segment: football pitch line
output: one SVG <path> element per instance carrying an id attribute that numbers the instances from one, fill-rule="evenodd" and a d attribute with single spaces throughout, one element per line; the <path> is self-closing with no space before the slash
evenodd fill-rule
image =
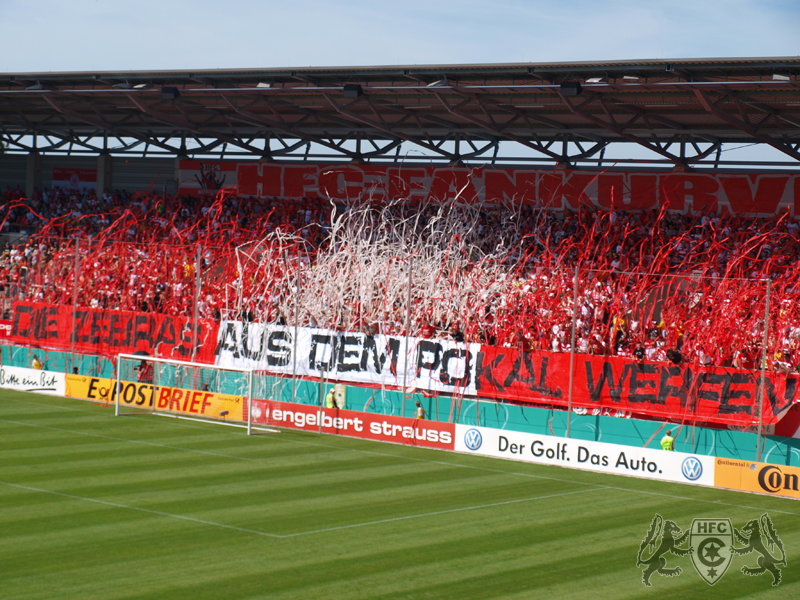
<path id="1" fill-rule="evenodd" d="M 785 511 L 723 502 L 719 500 L 708 500 L 697 498 L 629 488 L 573 480 L 498 469 L 453 463 L 420 458 L 402 456 L 406 459 L 449 466 L 478 470 L 494 473 L 511 475 L 569 483 L 595 486 L 599 489 L 612 490 L 635 493 L 659 496 L 667 498 L 686 500 L 705 503 L 764 511 L 799 516 L 800 512 Z M 362 450 L 355 451 L 384 456 L 398 457 L 398 455 Z M 610 475 L 610 477 L 625 477 L 620 475 Z M 718 489 L 718 491 L 731 491 L 733 490 Z M 661 483 L 673 483 L 665 481 Z M 715 489 L 706 487 L 705 489 Z M 682 485 L 677 483 L 673 485 Z"/>
<path id="2" fill-rule="evenodd" d="M 493 503 L 445 510 L 421 514 L 390 518 L 348 525 L 339 526 L 292 534 L 286 534 L 279 537 L 287 538 L 354 528 L 412 519 L 446 514 L 507 505 L 519 503 L 565 496 L 603 490 L 603 487 L 593 487 L 587 489 L 533 497 L 512 500 Z"/>
<path id="3" fill-rule="evenodd" d="M 796 516 L 800 516 L 800 512 L 789 511 L 725 502 L 718 500 L 709 500 L 673 494 L 606 485 L 555 477 L 469 465 L 445 461 L 380 452 L 353 448 L 346 451 L 434 464 L 452 467 L 471 469 L 494 473 L 583 485 L 594 486 L 598 489 L 605 489 L 642 494 L 674 499 L 763 511 Z M 340 447 L 322 443 L 288 439 L 281 437 L 279 441 L 297 444 L 329 448 L 342 451 Z M 43 403 L 13 399 L 8 400 L 12 402 L 42 406 L 50 408 L 54 405 Z M 97 412 L 73 407 L 57 407 L 59 408 L 97 415 Z M 207 429 L 186 423 L 170 423 L 178 426 L 195 429 Z M 137 443 L 159 445 L 154 443 L 144 442 L 122 438 L 110 438 L 133 443 Z M 220 454 L 219 456 L 255 461 L 260 461 L 265 459 L 250 459 Z M 73 431 L 69 431 L 72 433 L 105 437 L 100 434 L 95 434 Z M 204 452 L 177 447 L 169 447 L 190 452 Z M 267 436 L 262 438 L 266 441 L 278 441 Z"/>
<path id="4" fill-rule="evenodd" d="M 49 490 L 0 481 L 1 485 L 33 492 L 48 494 L 71 499 L 93 503 L 118 508 L 142 512 L 150 514 L 184 520 L 202 524 L 231 529 L 254 534 L 271 537 L 282 537 L 275 534 L 209 521 L 172 513 L 170 513 L 107 501 Z"/>
<path id="5" fill-rule="evenodd" d="M 580 490 L 478 505 L 384 519 L 334 527 L 288 534 L 276 534 L 192 517 L 108 501 L 7 482 L 0 481 L 1 485 L 33 492 L 53 495 L 70 499 L 98 504 L 111 507 L 130 510 L 212 526 L 273 538 L 284 539 L 380 524 L 428 517 L 513 504 L 541 500 L 602 490 L 602 486 Z"/>
<path id="6" fill-rule="evenodd" d="M 143 441 L 100 434 L 79 431 L 63 428 L 54 427 L 35 424 L 5 419 L 0 419 L 0 423 L 6 423 L 41 429 L 72 434 L 124 442 L 161 448 L 177 450 L 187 452 L 252 462 L 261 462 L 275 459 L 269 458 L 251 458 L 200 450 L 192 449 L 176 446 Z M 346 449 L 339 449 L 332 452 L 325 452 L 325 456 L 338 453 L 354 452 L 358 450 Z M 320 453 L 309 453 L 305 454 L 294 454 L 293 457 L 310 456 L 318 455 Z"/>

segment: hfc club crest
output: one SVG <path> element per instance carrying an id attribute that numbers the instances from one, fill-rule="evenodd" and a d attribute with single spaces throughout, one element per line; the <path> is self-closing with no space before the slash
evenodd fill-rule
<path id="1" fill-rule="evenodd" d="M 685 532 L 673 521 L 664 519 L 656 513 L 637 555 L 637 566 L 644 567 L 641 578 L 644 585 L 650 587 L 652 576 L 656 574 L 667 577 L 679 576 L 682 572 L 681 566 L 668 566 L 668 561 L 675 557 L 690 556 L 694 567 L 703 580 L 710 585 L 717 583 L 727 571 L 734 555 L 747 556 L 754 552 L 757 556 L 755 564 L 750 563 L 742 566 L 741 571 L 744 575 L 753 576 L 768 574 L 772 575 L 772 587 L 781 584 L 781 567 L 787 565 L 786 553 L 769 515 L 765 513 L 759 518 L 750 520 L 740 530 L 733 527 L 730 520 L 725 518 L 696 518 Z"/>
<path id="2" fill-rule="evenodd" d="M 691 559 L 696 571 L 709 585 L 713 585 L 722 578 L 730 565 L 733 555 L 733 528 L 730 519 L 706 518 L 693 519 L 690 536 Z"/>

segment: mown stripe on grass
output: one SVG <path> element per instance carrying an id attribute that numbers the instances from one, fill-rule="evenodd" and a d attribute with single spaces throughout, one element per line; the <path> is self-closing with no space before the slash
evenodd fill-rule
<path id="1" fill-rule="evenodd" d="M 0 481 L 0 485 L 3 485 L 34 492 L 50 494 L 74 500 L 96 503 L 101 505 L 124 509 L 137 511 L 160 516 L 184 520 L 206 525 L 241 531 L 246 533 L 271 537 L 282 537 L 266 532 L 246 529 L 230 525 L 202 520 L 184 515 L 172 514 L 151 509 L 116 503 L 98 499 L 79 496 L 71 494 L 16 484 Z"/>
<path id="2" fill-rule="evenodd" d="M 653 590 L 644 590 L 634 558 L 655 511 L 685 527 L 696 517 L 729 517 L 738 525 L 769 510 L 792 561 L 800 552 L 800 520 L 791 501 L 512 462 L 298 432 L 248 438 L 241 431 L 159 418 L 116 419 L 103 409 L 82 405 L 74 411 L 49 411 L 65 418 L 48 422 L 19 414 L 14 420 L 122 438 L 119 442 L 80 435 L 52 436 L 64 445 L 62 457 L 51 451 L 45 430 L 0 425 L 0 449 L 15 451 L 14 443 L 3 445 L 6 433 L 24 443 L 27 436 L 39 438 L 41 451 L 22 452 L 0 466 L 1 481 L 147 509 L 143 512 L 0 485 L 0 595 L 31 600 L 59 597 L 117 600 L 227 598 L 313 599 L 406 598 L 651 598 L 653 594 L 684 598 L 743 597 L 780 592 L 786 597 L 799 596 L 796 569 L 784 569 L 784 584 L 774 591 L 766 578 L 747 578 L 734 570 L 711 589 L 693 571 L 687 558 L 673 559 L 687 570 L 680 578 L 654 580 Z M 127 438 L 218 453 L 220 457 L 129 443 Z M 305 533 L 291 538 L 252 535 L 247 530 L 283 535 Z M 105 466 L 90 454 L 110 449 Z M 563 494 L 553 498 L 524 501 L 528 497 Z M 204 525 L 202 521 L 233 526 L 237 529 Z M 173 518 L 158 513 L 174 513 L 191 519 Z M 437 512 L 425 518 L 401 518 Z M 236 455 L 259 460 L 235 460 Z M 36 412 L 47 411 L 47 401 Z"/>
<path id="3" fill-rule="evenodd" d="M 330 532 L 338 530 L 375 525 L 405 520 L 425 518 L 452 513 L 490 508 L 518 503 L 549 499 L 583 493 L 600 491 L 598 488 L 593 488 L 505 501 L 450 509 L 364 522 L 308 531 L 304 531 L 288 534 L 277 534 L 234 526 L 227 524 L 200 519 L 185 515 L 165 512 L 141 507 L 123 504 L 87 497 L 0 481 L 1 485 L 28 491 L 46 494 L 128 510 L 133 510 L 165 517 L 180 519 L 206 525 L 236 530 L 247 533 L 277 538 L 286 538 Z"/>

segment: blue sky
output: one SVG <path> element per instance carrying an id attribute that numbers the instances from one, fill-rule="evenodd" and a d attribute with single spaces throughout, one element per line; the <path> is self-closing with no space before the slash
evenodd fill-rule
<path id="1" fill-rule="evenodd" d="M 384 0 L 260 0 L 0 0 L 0 73 L 285 67 L 587 61 L 633 59 L 797 56 L 800 51 L 800 0 L 616 0 L 606 1 L 574 0 L 405 0 L 397 3 Z M 725 146 L 726 156 L 749 160 L 786 160 L 786 156 L 771 148 Z M 629 144 L 611 146 L 606 157 L 652 158 L 649 152 Z"/>
<path id="2" fill-rule="evenodd" d="M 797 0 L 655 1 L 614 0 L 610 2 L 517 0 L 441 0 L 390 2 L 379 0 L 208 1 L 204 0 L 0 0 L 0 21 L 3 32 L 0 72 L 20 72 L 211 68 L 560 61 L 616 59 L 759 56 L 790 56 L 800 54 L 800 4 Z"/>

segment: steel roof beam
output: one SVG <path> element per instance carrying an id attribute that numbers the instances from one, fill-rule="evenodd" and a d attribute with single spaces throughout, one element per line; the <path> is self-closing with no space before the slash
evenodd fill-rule
<path id="1" fill-rule="evenodd" d="M 601 101 L 606 111 L 607 100 L 612 99 L 616 101 L 615 108 L 629 111 L 633 114 L 638 115 L 645 121 L 648 130 L 652 130 L 649 120 L 656 121 L 681 132 L 692 133 L 688 130 L 687 126 L 662 115 L 652 113 L 628 103 L 619 97 L 613 94 L 603 94 Z M 712 144 L 719 144 L 720 140 L 716 136 L 705 134 L 706 135 L 694 133 Z M 598 94 L 590 91 L 589 95 L 591 100 L 601 96 Z M 624 129 L 630 129 L 631 121 Z"/>
<path id="2" fill-rule="evenodd" d="M 446 151 L 432 143 L 400 133 L 389 127 L 384 126 L 371 120 L 354 113 L 345 108 L 341 107 L 329 94 L 325 93 L 323 95 L 332 107 L 340 114 L 346 118 L 356 122 L 359 122 L 376 130 L 381 131 L 395 138 L 399 138 L 411 143 L 435 152 L 452 160 L 458 158 L 453 154 Z"/>
<path id="3" fill-rule="evenodd" d="M 558 94 L 562 102 L 571 112 L 612 132 L 619 136 L 636 143 L 668 159 L 677 165 L 685 165 L 687 162 L 667 152 L 657 145 L 652 144 L 638 137 L 625 132 L 622 128 L 612 123 L 607 123 L 588 112 L 575 106 L 558 90 Z"/>
<path id="4" fill-rule="evenodd" d="M 680 133 L 693 136 L 704 141 L 713 142 L 720 140 L 727 142 L 739 140 L 743 143 L 755 141 L 738 129 L 730 128 L 724 132 L 706 125 L 677 130 L 670 128 L 647 128 L 644 123 L 637 123 L 625 130 L 633 135 L 646 136 L 656 135 L 662 137 Z M 602 128 L 586 123 L 582 123 L 560 131 L 549 128 L 527 127 L 518 120 L 507 129 L 518 135 L 536 134 L 542 139 L 560 138 L 561 135 L 569 133 L 591 141 L 604 141 L 625 142 L 626 140 L 611 136 Z M 449 130 L 436 128 L 414 127 L 406 123 L 404 127 L 398 127 L 396 123 L 389 126 L 394 131 L 400 131 L 407 135 L 418 136 L 425 134 L 434 138 L 442 137 L 449 134 L 457 133 L 491 141 L 495 138 L 477 125 L 464 126 L 457 130 Z M 90 128 L 82 125 L 94 125 L 97 120 L 90 123 L 82 115 L 79 119 L 66 120 L 62 123 L 53 123 L 51 119 L 24 125 L 15 126 L 14 117 L 7 117 L 3 121 L 6 128 L 20 131 L 44 126 L 52 130 L 59 129 L 90 132 Z M 328 133 L 340 137 L 347 137 L 351 134 L 367 132 L 367 128 L 359 128 L 352 121 L 342 120 L 352 127 L 346 128 L 335 125 L 310 127 L 306 125 L 299 130 L 318 136 Z M 138 124 L 114 122 L 108 125 L 116 129 L 126 128 L 149 129 L 166 135 L 179 128 L 174 123 L 166 124 L 151 120 Z M 799 134 L 797 127 L 787 127 L 780 129 L 773 128 L 768 132 L 774 136 Z M 258 135 L 264 128 L 254 126 L 251 130 L 245 131 L 249 135 Z M 213 131 L 225 134 L 229 128 L 216 126 Z M 210 129 L 206 133 L 213 137 L 217 133 L 211 133 Z"/>
<path id="5" fill-rule="evenodd" d="M 769 116 L 773 116 L 785 122 L 800 128 L 800 116 L 794 116 L 784 111 L 740 93 L 734 92 L 732 93 L 738 100 L 747 102 L 747 105 L 761 111 L 762 112 Z M 769 121 L 768 118 L 764 120 L 765 123 Z"/>
<path id="6" fill-rule="evenodd" d="M 231 136 L 207 130 L 190 122 L 168 116 L 139 101 L 134 94 L 125 94 L 129 99 L 141 112 L 158 121 L 208 137 L 215 137 L 223 141 L 254 153 L 259 155 L 262 151 L 242 141 Z"/>
<path id="7" fill-rule="evenodd" d="M 262 97 L 258 102 L 266 106 L 281 123 L 281 127 L 293 135 L 298 135 L 296 127 L 305 121 L 311 119 L 321 128 L 325 126 L 318 112 L 311 110 L 283 100 L 269 100 L 265 101 Z M 296 122 L 292 123 L 287 122 L 276 108 L 285 108 L 303 115 L 303 118 Z M 326 115 L 327 119 L 341 125 L 346 128 L 346 133 L 354 134 L 352 121 L 332 115 Z M 251 112 L 254 115 L 262 119 L 266 118 Z M 310 132 L 309 135 L 319 136 Z M 327 130 L 331 130 L 328 126 Z"/>
<path id="8" fill-rule="evenodd" d="M 455 132 L 459 130 L 458 124 L 434 115 L 426 114 L 420 114 L 416 111 L 410 110 L 407 108 L 397 106 L 387 101 L 373 98 L 370 94 L 365 94 L 361 98 L 347 105 L 346 108 L 358 103 L 366 102 L 375 113 L 377 106 L 404 116 L 402 120 L 392 126 L 395 131 L 397 126 L 408 120 L 413 120 L 421 129 L 425 129 L 422 123 L 424 121 L 436 124 L 441 126 L 450 132 Z M 491 137 L 486 137 L 487 141 L 492 141 Z"/>
<path id="9" fill-rule="evenodd" d="M 757 128 L 737 118 L 725 111 L 715 104 L 706 92 L 699 89 L 695 89 L 695 94 L 698 98 L 706 111 L 716 116 L 731 125 L 743 131 L 752 137 L 788 155 L 796 160 L 800 160 L 800 153 L 789 145 L 782 143 L 768 135 L 760 133 Z"/>
<path id="10" fill-rule="evenodd" d="M 88 117 L 70 109 L 62 106 L 49 96 L 44 96 L 45 100 L 59 113 L 66 115 L 94 126 L 106 131 L 140 140 L 140 141 L 152 143 L 167 150 L 174 151 L 172 147 L 162 143 L 148 139 L 135 132 L 124 129 L 117 129 L 114 125 L 109 123 L 104 120 Z"/>
<path id="11" fill-rule="evenodd" d="M 233 111 L 239 115 L 239 118 L 247 122 L 264 125 L 302 139 L 316 143 L 334 150 L 354 159 L 360 156 L 356 153 L 337 146 L 317 136 L 293 130 L 291 127 L 276 121 L 258 115 L 246 109 L 239 108 L 232 100 L 223 94 L 223 98 Z"/>
<path id="12" fill-rule="evenodd" d="M 47 136 L 48 134 L 61 140 L 57 143 L 50 142 L 50 147 L 45 147 L 45 148 L 37 146 L 37 150 L 42 151 L 46 151 L 50 149 L 56 149 L 68 143 L 74 143 L 93 151 L 100 153 L 102 149 L 81 140 L 74 135 L 66 136 L 61 135 L 56 132 L 42 131 L 41 134 Z"/>
<path id="13" fill-rule="evenodd" d="M 390 151 L 402 143 L 400 139 L 390 140 L 386 147 L 380 148 L 376 145 L 376 151 L 364 153 L 360 152 L 353 152 L 342 147 L 348 139 L 344 138 L 337 144 L 332 141 L 328 141 L 318 136 L 299 131 L 286 124 L 285 120 L 278 122 L 259 115 L 245 108 L 241 108 L 227 96 L 223 94 L 223 97 L 230 107 L 235 112 L 246 122 L 253 122 L 264 125 L 298 138 L 318 144 L 338 152 L 352 159 L 362 159 L 380 155 Z M 307 117 L 311 117 L 314 113 L 308 110 Z"/>
<path id="14" fill-rule="evenodd" d="M 495 126 L 499 126 L 486 107 L 490 106 L 499 111 L 514 115 L 517 118 L 521 118 L 525 120 L 528 126 L 532 128 L 530 121 L 535 121 L 549 126 L 559 133 L 573 133 L 572 130 L 563 124 L 549 118 L 534 114 L 518 107 L 505 105 L 496 100 L 485 97 L 485 95 L 472 92 L 467 92 L 460 88 L 455 88 L 452 90 L 465 98 L 470 98 L 479 104 L 482 111 L 492 122 Z M 600 143 L 605 141 L 601 137 L 587 134 L 582 135 L 588 139 Z M 507 129 L 516 119 L 506 123 L 503 129 Z"/>
<path id="15" fill-rule="evenodd" d="M 540 144 L 530 142 L 521 137 L 509 132 L 503 130 L 499 127 L 465 113 L 459 108 L 472 99 L 467 99 L 463 102 L 455 106 L 451 105 L 440 93 L 434 93 L 435 96 L 449 113 L 458 116 L 500 136 L 525 146 L 547 156 L 561 163 L 563 162 L 565 157 L 549 150 Z"/>
<path id="16" fill-rule="evenodd" d="M 453 73 L 461 75 L 502 75 L 525 74 L 529 71 L 547 73 L 606 72 L 635 70 L 666 74 L 665 67 L 668 63 L 675 69 L 705 72 L 712 70 L 730 72 L 780 68 L 797 69 L 800 63 L 796 57 L 755 57 L 728 59 L 694 59 L 620 60 L 587 62 L 511 63 L 452 65 L 401 65 L 389 67 L 373 67 L 361 66 L 328 68 L 322 67 L 255 69 L 204 69 L 188 71 L 167 70 L 155 71 L 140 70 L 134 71 L 1 74 L 2 78 L 7 80 L 12 77 L 18 80 L 34 81 L 47 79 L 70 82 L 78 81 L 95 82 L 101 79 L 117 81 L 151 79 L 181 81 L 188 79 L 209 77 L 222 80 L 256 80 L 263 78 L 306 76 L 333 79 L 367 77 L 400 78 L 416 74 L 438 75 Z"/>
<path id="17" fill-rule="evenodd" d="M 25 145 L 19 141 L 23 136 L 18 137 L 20 138 L 14 139 L 10 134 L 3 132 L 3 140 L 5 144 L 9 144 L 17 147 L 29 152 L 33 151 L 34 149 L 33 147 Z"/>
<path id="18" fill-rule="evenodd" d="M 296 150 L 307 145 L 308 141 L 301 138 L 298 142 L 290 145 L 285 142 L 282 138 L 278 137 L 278 139 L 284 147 L 276 150 L 269 148 L 268 152 L 270 156 L 282 156 L 289 155 Z"/>

